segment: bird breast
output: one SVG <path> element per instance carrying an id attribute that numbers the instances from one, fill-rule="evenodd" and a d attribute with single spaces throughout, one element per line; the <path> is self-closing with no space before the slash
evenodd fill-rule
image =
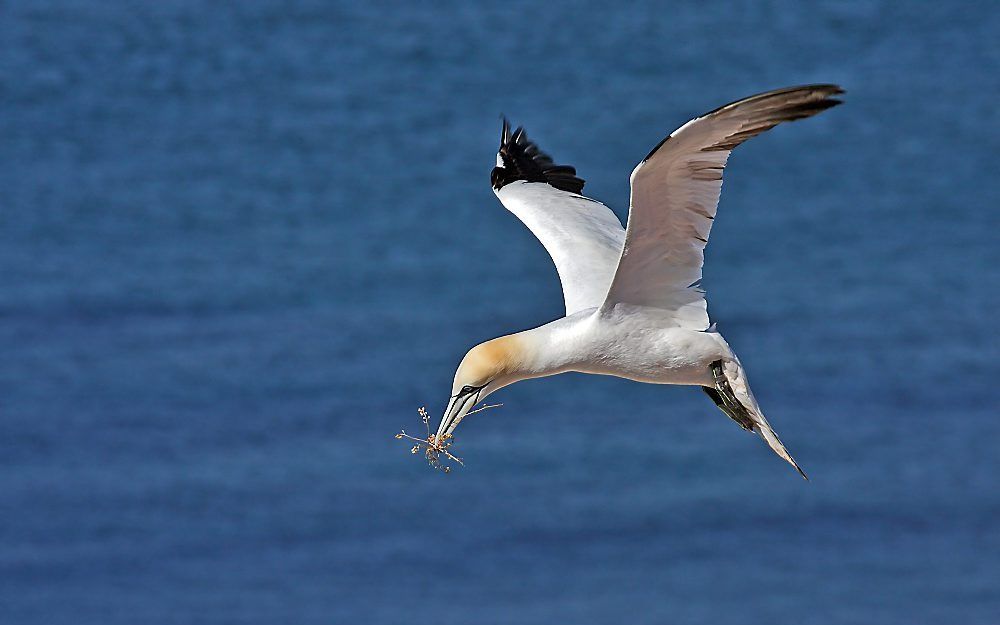
<path id="1" fill-rule="evenodd" d="M 565 362 L 567 370 L 621 377 L 643 382 L 663 384 L 712 384 L 709 363 L 728 356 L 728 350 L 717 334 L 667 326 L 662 316 L 654 312 L 644 315 L 642 311 L 632 311 L 626 314 L 605 316 L 595 313 L 557 329 L 552 335 L 554 351 Z"/>

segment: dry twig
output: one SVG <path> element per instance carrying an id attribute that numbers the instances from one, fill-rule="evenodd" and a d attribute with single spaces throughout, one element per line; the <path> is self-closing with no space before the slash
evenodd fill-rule
<path id="1" fill-rule="evenodd" d="M 409 435 L 403 430 L 395 435 L 395 439 L 405 439 L 416 442 L 410 450 L 412 454 L 416 454 L 423 450 L 424 456 L 432 467 L 449 474 L 452 468 L 442 461 L 443 457 L 464 467 L 464 461 L 449 451 L 454 442 L 454 437 L 449 434 L 439 438 L 430 432 L 430 416 L 423 406 L 418 411 L 426 430 L 426 438 L 420 438 Z M 492 405 L 485 405 L 466 414 L 466 416 L 492 408 L 499 407 L 503 404 L 494 404 Z"/>

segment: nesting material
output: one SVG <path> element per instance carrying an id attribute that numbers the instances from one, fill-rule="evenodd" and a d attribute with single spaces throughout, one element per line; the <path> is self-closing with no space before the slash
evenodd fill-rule
<path id="1" fill-rule="evenodd" d="M 410 450 L 411 454 L 422 453 L 430 466 L 445 473 L 450 473 L 452 469 L 449 462 L 464 466 L 462 459 L 453 454 L 450 450 L 454 442 L 454 437 L 450 434 L 444 435 L 440 438 L 430 432 L 430 417 L 424 406 L 417 410 L 425 427 L 426 437 L 420 438 L 409 435 L 403 429 L 394 438 L 411 441 L 415 443 Z M 483 406 L 470 412 L 466 416 L 488 409 L 499 407 L 501 404 Z"/>

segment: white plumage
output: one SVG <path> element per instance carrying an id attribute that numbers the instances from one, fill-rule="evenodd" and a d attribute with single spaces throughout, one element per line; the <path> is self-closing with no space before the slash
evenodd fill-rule
<path id="1" fill-rule="evenodd" d="M 580 194 L 584 183 L 571 166 L 557 165 L 518 129 L 512 133 L 505 120 L 497 162 L 491 176 L 498 199 L 534 233 L 553 259 L 563 287 L 567 316 L 542 326 L 482 343 L 468 352 L 456 372 L 452 395 L 437 431 L 439 440 L 451 435 L 464 416 L 491 392 L 520 380 L 572 371 L 617 376 L 648 383 L 699 385 L 725 413 L 745 429 L 759 433 L 769 446 L 805 476 L 770 427 L 749 387 L 746 373 L 728 343 L 710 326 L 704 294 L 700 287 L 704 255 L 721 192 L 723 172 L 731 151 L 742 142 L 781 123 L 811 116 L 841 102 L 831 97 L 844 92 L 836 85 L 810 85 L 772 91 L 734 102 L 684 124 L 658 145 L 631 173 L 631 200 L 627 230 L 607 206 Z"/>
<path id="2" fill-rule="evenodd" d="M 604 301 L 616 269 L 625 238 L 625 232 L 615 214 L 606 206 L 598 201 L 557 189 L 546 183 L 530 183 L 520 180 L 509 183 L 495 193 L 507 209 L 519 218 L 536 236 L 552 257 L 562 284 L 567 315 L 598 306 Z"/>

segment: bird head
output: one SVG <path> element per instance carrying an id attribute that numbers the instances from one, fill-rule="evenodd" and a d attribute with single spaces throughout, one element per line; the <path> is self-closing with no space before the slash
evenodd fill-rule
<path id="1" fill-rule="evenodd" d="M 526 351 L 524 341 L 518 336 L 505 336 L 482 343 L 474 347 L 465 355 L 456 372 L 450 398 L 438 428 L 437 437 L 439 441 L 446 436 L 452 435 L 458 424 L 473 407 L 497 390 L 527 377 L 526 366 Z"/>

